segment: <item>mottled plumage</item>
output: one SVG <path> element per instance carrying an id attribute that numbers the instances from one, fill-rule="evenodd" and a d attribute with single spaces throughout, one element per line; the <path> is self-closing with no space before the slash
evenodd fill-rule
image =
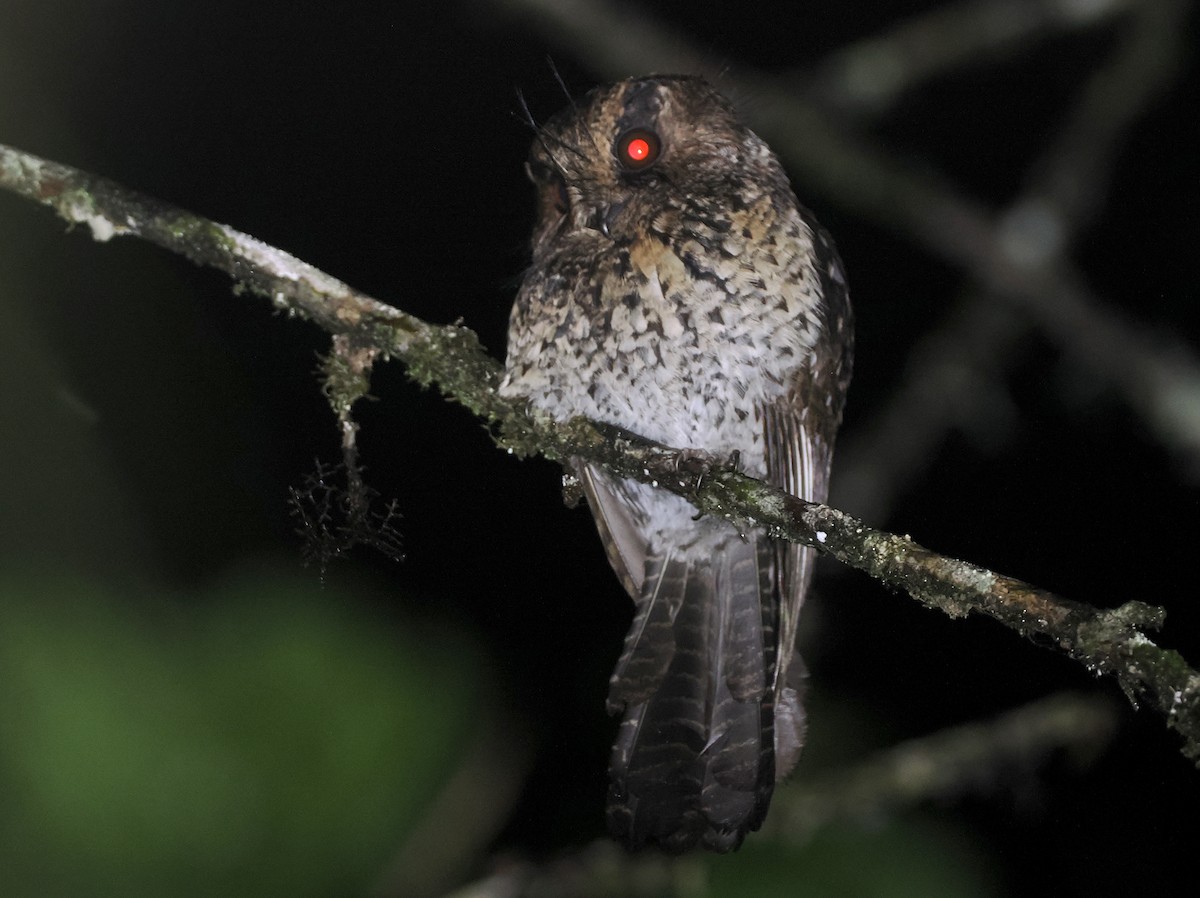
<path id="1" fill-rule="evenodd" d="M 728 101 L 700 78 L 663 76 L 629 80 L 597 89 L 539 129 L 527 167 L 539 194 L 531 260 L 512 313 L 504 394 L 523 397 L 561 421 L 577 415 L 623 427 L 652 440 L 725 458 L 737 456 L 745 470 L 806 499 L 824 501 L 833 444 L 850 375 L 852 331 L 845 281 L 832 242 L 796 200 L 778 161 L 762 141 L 741 123 Z M 700 844 L 720 852 L 735 848 L 765 817 L 774 783 L 793 767 L 803 742 L 802 665 L 794 650 L 797 618 L 812 573 L 813 552 L 698 515 L 687 500 L 580 462 L 575 465 L 612 565 L 635 603 L 635 619 L 610 683 L 608 709 L 624 715 L 610 764 L 609 824 L 615 835 L 634 847 L 653 842 L 676 852 Z"/>

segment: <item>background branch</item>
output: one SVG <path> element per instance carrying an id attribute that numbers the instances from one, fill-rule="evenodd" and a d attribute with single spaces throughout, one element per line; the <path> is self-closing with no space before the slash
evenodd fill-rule
<path id="1" fill-rule="evenodd" d="M 1004 783 L 1019 781 L 1043 763 L 1051 753 L 1061 750 L 1080 764 L 1093 757 L 1109 742 L 1116 728 L 1113 705 L 1101 698 L 1059 693 L 985 721 L 953 727 L 933 735 L 907 741 L 850 766 L 803 783 L 802 787 L 784 789 L 765 830 L 777 839 L 795 842 L 812 837 L 820 828 L 836 820 L 876 821 L 899 809 L 918 803 L 954 798 L 1001 789 Z"/>
<path id="2" fill-rule="evenodd" d="M 933 736 L 910 740 L 821 777 L 807 777 L 779 789 L 761 835 L 784 845 L 803 845 L 825 828 L 838 823 L 875 824 L 897 812 L 932 802 L 1009 790 L 1010 785 L 1027 781 L 1048 757 L 1059 751 L 1078 764 L 1098 754 L 1111 738 L 1116 726 L 1112 704 L 1096 698 L 1061 693 L 1006 713 L 991 720 L 950 728 Z M 491 873 L 445 898 L 553 898 L 651 896 L 702 896 L 710 894 L 701 858 L 668 858 L 647 852 L 631 857 L 610 842 L 595 842 L 578 852 L 543 866 L 502 859 Z"/>
<path id="3" fill-rule="evenodd" d="M 1016 428 L 1019 421 L 1001 383 L 1036 323 L 1027 313 L 970 287 L 959 308 L 922 339 L 909 358 L 909 367 L 885 408 L 873 420 L 869 429 L 840 448 L 835 499 L 865 518 L 885 519 L 895 498 L 932 458 L 951 430 L 963 431 L 978 444 L 995 445 Z M 1183 45 L 1176 37 L 1179 22 L 1169 6 L 1115 2 L 1087 7 L 1096 16 L 1128 10 L 1131 26 L 1109 61 L 1091 75 L 1048 148 L 1031 165 L 1023 192 L 997 216 L 1012 251 L 1023 257 L 1063 258 L 1092 221 L 1105 195 L 1112 162 L 1121 139 L 1147 105 L 1168 84 L 1179 63 Z M 954 34 L 1015 35 L 1048 24 L 1043 16 L 1073 27 L 1095 24 L 1090 15 L 1074 16 L 1075 5 L 983 1 L 937 11 L 851 52 L 850 58 L 894 50 L 890 41 L 898 40 L 903 53 L 915 53 L 916 46 L 960 47 L 958 40 L 938 40 L 933 36 L 949 28 Z M 1058 331 L 1068 347 L 1089 337 L 1089 321 L 1079 320 L 1077 332 Z M 974 58 L 970 55 L 943 58 L 934 53 L 926 64 L 964 64 Z M 1164 388 L 1159 402 L 1177 394 L 1174 388 Z"/>
<path id="4" fill-rule="evenodd" d="M 918 89 L 932 79 L 1000 59 L 1060 33 L 1093 27 L 1138 5 L 1138 0 L 1108 0 L 1085 4 L 1064 0 L 960 0 L 918 15 L 878 34 L 843 47 L 826 56 L 811 75 L 804 69 L 791 76 L 799 90 L 807 86 L 814 99 L 840 113 L 858 117 L 877 114 L 898 101 L 904 94 Z"/>

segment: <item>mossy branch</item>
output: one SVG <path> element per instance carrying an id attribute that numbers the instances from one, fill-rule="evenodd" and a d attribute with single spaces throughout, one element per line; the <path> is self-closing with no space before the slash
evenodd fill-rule
<path id="1" fill-rule="evenodd" d="M 1161 627 L 1165 610 L 1133 600 L 1109 611 L 1065 599 L 1021 581 L 931 551 L 904 537 L 877 530 L 834 508 L 806 502 L 722 464 L 640 439 L 635 435 L 579 418 L 560 425 L 496 393 L 502 367 L 484 351 L 475 334 L 461 325 L 433 325 L 361 293 L 291 255 L 236 230 L 122 188 L 113 182 L 0 145 L 0 186 L 51 207 L 68 222 L 87 225 L 97 240 L 131 234 L 229 274 L 241 288 L 268 298 L 276 307 L 311 320 L 335 337 L 335 352 L 355 354 L 351 366 L 326 365 L 330 401 L 346 429 L 348 407 L 360 393 L 375 358 L 396 358 L 421 385 L 433 386 L 490 424 L 500 446 L 520 456 L 538 454 L 559 462 L 578 457 L 684 496 L 705 513 L 723 517 L 741 526 L 763 526 L 777 537 L 812 546 L 953 617 L 983 613 L 1042 645 L 1056 647 L 1097 674 L 1112 674 L 1131 701 L 1143 701 L 1156 708 L 1184 739 L 1183 754 L 1200 764 L 1200 675 L 1175 651 L 1157 646 L 1145 633 Z M 343 368 L 350 372 L 343 386 L 332 375 Z"/>

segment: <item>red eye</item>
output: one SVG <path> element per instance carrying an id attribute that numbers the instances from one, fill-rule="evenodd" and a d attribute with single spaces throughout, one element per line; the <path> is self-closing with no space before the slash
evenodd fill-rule
<path id="1" fill-rule="evenodd" d="M 632 171 L 642 170 L 654 164 L 659 157 L 661 146 L 658 136 L 652 131 L 645 129 L 633 129 L 622 134 L 617 140 L 616 153 L 618 160 L 625 169 Z"/>

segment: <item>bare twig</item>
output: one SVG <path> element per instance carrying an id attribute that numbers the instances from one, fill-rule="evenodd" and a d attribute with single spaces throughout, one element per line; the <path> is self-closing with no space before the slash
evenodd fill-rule
<path id="1" fill-rule="evenodd" d="M 867 430 L 841 447 L 835 493 L 840 503 L 865 517 L 884 520 L 896 494 L 936 455 L 934 451 L 951 429 L 991 438 L 1016 421 L 999 381 L 1018 353 L 1013 352 L 1031 324 L 1029 318 L 974 292 L 959 311 L 921 341 L 909 358 L 908 369 L 883 412 L 874 418 Z M 1110 62 L 1089 79 L 1080 99 L 1046 153 L 1032 166 L 1028 186 L 1000 217 L 1011 250 L 1022 256 L 1061 257 L 1093 217 L 1104 194 L 1112 158 L 1122 135 L 1166 82 L 1178 63 L 1179 43 L 1170 32 L 1178 25 L 1155 4 L 1137 4 L 1130 30 Z M 978 11 L 992 0 L 970 6 Z"/>
<path id="2" fill-rule="evenodd" d="M 1097 756 L 1107 745 L 1116 729 L 1116 713 L 1111 701 L 1061 693 L 1004 714 L 992 720 L 954 727 L 929 736 L 904 742 L 857 763 L 779 790 L 763 832 L 785 842 L 801 843 L 822 827 L 839 820 L 872 821 L 921 802 L 996 791 L 1027 780 L 1052 752 L 1062 750 L 1082 762 Z"/>
<path id="3" fill-rule="evenodd" d="M 1032 175 L 1025 191 L 1028 197 L 1052 208 L 1063 221 L 1067 232 L 1077 232 L 1093 220 L 1100 200 L 1106 196 L 1110 167 L 1123 138 L 1156 98 L 1174 79 L 1186 51 L 1183 23 L 1188 6 L 1171 0 L 1140 0 L 1132 6 L 1120 42 L 1107 63 L 1096 71 L 1082 87 L 1078 102 L 1068 112 L 1050 149 L 1031 168 Z"/>
<path id="4" fill-rule="evenodd" d="M 935 458 L 943 440 L 952 429 L 964 432 L 980 445 L 993 447 L 1003 442 L 1016 426 L 1018 413 L 1002 382 L 1015 357 L 1020 339 L 1028 333 L 1028 323 L 1007 306 L 992 303 L 976 294 L 963 301 L 934 331 L 922 337 L 909 353 L 898 384 L 881 410 L 875 412 L 858 432 L 840 442 L 832 494 L 833 502 L 866 519 L 885 521 L 898 497 Z"/>
<path id="5" fill-rule="evenodd" d="M 1165 715 L 1168 725 L 1184 737 L 1184 754 L 1200 763 L 1200 677 L 1177 652 L 1157 647 L 1143 632 L 1161 626 L 1165 611 L 1134 600 L 1108 611 L 1066 600 L 1030 585 L 932 552 L 903 537 L 877 530 L 836 509 L 806 502 L 738 472 L 584 419 L 557 424 L 495 394 L 501 366 L 483 351 L 473 333 L 464 327 L 436 327 L 363 295 L 297 259 L 227 227 L 132 194 L 114 184 L 0 145 L 0 186 L 54 208 L 70 222 L 85 223 L 103 240 L 117 234 L 135 234 L 234 275 L 243 286 L 269 297 L 278 307 L 307 316 L 335 334 L 353 334 L 357 346 L 400 359 L 418 382 L 437 385 L 449 396 L 500 429 L 502 444 L 524 455 L 538 453 L 557 461 L 580 458 L 600 463 L 618 474 L 648 482 L 686 497 L 700 510 L 741 524 L 763 526 L 775 537 L 811 545 L 954 617 L 981 612 L 1026 636 L 1054 646 L 1096 672 L 1112 674 L 1131 700 L 1141 697 Z"/>
<path id="6" fill-rule="evenodd" d="M 812 77 L 810 91 L 816 100 L 845 115 L 875 115 L 905 94 L 955 69 L 979 65 L 1063 31 L 1084 28 L 1102 23 L 1137 4 L 1137 0 L 1099 0 L 1087 4 L 1071 0 L 968 0 L 927 11 L 902 22 L 880 35 L 848 45 L 822 60 Z M 791 75 L 798 85 L 811 80 L 807 70 Z"/>
<path id="7" fill-rule="evenodd" d="M 1084 763 L 1105 748 L 1117 726 L 1113 703 L 1090 696 L 1054 695 L 987 721 L 950 728 L 932 736 L 906 742 L 824 776 L 792 782 L 776 791 L 773 808 L 759 836 L 795 846 L 806 842 L 822 828 L 836 822 L 873 822 L 923 803 L 972 794 L 1001 792 L 1029 782 L 1049 757 L 1061 752 Z M 500 862 L 490 875 L 456 891 L 446 898 L 600 898 L 635 895 L 706 895 L 704 858 L 695 856 L 670 859 L 650 852 L 632 856 L 609 842 L 597 842 L 563 859 L 541 866 L 513 861 Z"/>

